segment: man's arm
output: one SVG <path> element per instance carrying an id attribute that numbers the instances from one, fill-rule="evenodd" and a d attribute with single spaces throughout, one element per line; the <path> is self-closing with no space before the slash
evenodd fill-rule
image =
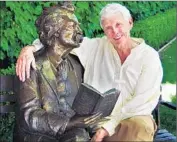
<path id="1" fill-rule="evenodd" d="M 35 59 L 33 53 L 37 51 L 38 51 L 43 48 L 43 46 L 39 39 L 35 39 L 37 40 L 34 40 L 32 45 L 30 45 L 23 47 L 17 60 L 16 67 L 16 73 L 18 77 L 19 75 L 19 79 L 24 82 L 26 77 L 29 78 L 30 74 L 30 68 L 32 64 L 32 68 L 36 69 Z"/>

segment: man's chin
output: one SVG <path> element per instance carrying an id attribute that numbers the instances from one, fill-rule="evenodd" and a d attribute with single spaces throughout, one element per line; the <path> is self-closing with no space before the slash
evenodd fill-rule
<path id="1" fill-rule="evenodd" d="M 121 38 L 114 40 L 114 42 L 117 46 L 118 45 L 125 43 L 125 40 L 122 36 Z"/>

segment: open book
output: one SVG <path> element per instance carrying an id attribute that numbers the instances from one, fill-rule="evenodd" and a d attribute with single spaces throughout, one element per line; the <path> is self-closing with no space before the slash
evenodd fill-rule
<path id="1" fill-rule="evenodd" d="M 120 91 L 114 88 L 109 90 L 104 93 L 101 93 L 97 90 L 91 86 L 85 83 L 82 83 L 78 91 L 78 93 L 75 98 L 72 107 L 74 111 L 75 111 L 77 115 L 89 115 L 94 114 L 98 112 L 100 112 L 102 113 L 104 117 L 110 115 L 114 107 L 120 93 Z"/>

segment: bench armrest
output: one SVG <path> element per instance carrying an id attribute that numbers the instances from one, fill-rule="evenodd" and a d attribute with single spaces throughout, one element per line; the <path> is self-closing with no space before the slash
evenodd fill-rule
<path id="1" fill-rule="evenodd" d="M 176 105 L 170 102 L 165 101 L 161 100 L 160 103 L 160 104 L 165 106 L 174 110 L 176 110 Z"/>

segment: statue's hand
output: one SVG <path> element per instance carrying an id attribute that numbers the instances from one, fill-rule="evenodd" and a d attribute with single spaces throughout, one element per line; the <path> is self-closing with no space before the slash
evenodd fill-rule
<path id="1" fill-rule="evenodd" d="M 87 116 L 73 116 L 70 120 L 66 127 L 66 129 L 70 129 L 74 127 L 85 128 L 90 126 L 94 124 L 94 123 L 98 123 L 96 122 L 100 120 L 98 119 L 101 119 L 102 114 L 100 113 L 98 113 L 93 115 Z"/>
<path id="2" fill-rule="evenodd" d="M 29 78 L 30 76 L 30 67 L 32 64 L 33 69 L 36 69 L 35 60 L 33 53 L 35 50 L 34 46 L 30 45 L 32 46 L 27 46 L 23 48 L 22 49 L 18 58 L 16 65 L 16 73 L 18 77 L 19 75 L 19 79 L 24 82 L 25 81 L 25 77 Z"/>

